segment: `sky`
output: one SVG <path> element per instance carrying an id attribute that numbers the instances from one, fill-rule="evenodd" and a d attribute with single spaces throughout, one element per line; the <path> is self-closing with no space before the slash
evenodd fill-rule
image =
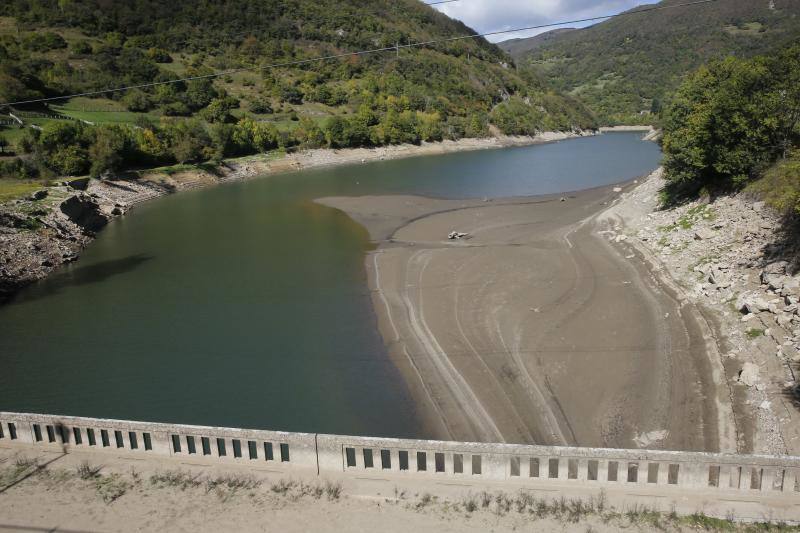
<path id="1" fill-rule="evenodd" d="M 460 0 L 455 2 L 437 5 L 433 7 L 453 18 L 459 19 L 480 33 L 579 19 L 618 13 L 646 3 L 654 3 L 655 0 Z M 497 42 L 513 38 L 529 37 L 553 28 L 523 32 L 518 32 L 488 37 L 490 41 Z M 588 24 L 577 24 L 563 27 L 582 27 Z"/>

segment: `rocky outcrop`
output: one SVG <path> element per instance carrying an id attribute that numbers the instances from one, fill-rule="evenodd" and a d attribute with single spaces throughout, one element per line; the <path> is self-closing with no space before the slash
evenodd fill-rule
<path id="1" fill-rule="evenodd" d="M 101 203 L 98 199 L 87 194 L 76 194 L 69 197 L 60 204 L 59 208 L 71 221 L 82 228 L 85 233 L 93 234 L 99 231 L 108 224 L 114 215 L 115 206 L 107 203 Z"/>
<path id="2" fill-rule="evenodd" d="M 130 205 L 165 193 L 167 188 L 159 184 L 130 182 L 106 182 L 83 180 L 76 185 L 72 180 L 37 192 L 26 198 L 0 205 L 0 303 L 7 301 L 21 288 L 46 276 L 60 265 L 76 260 L 84 247 L 114 218 L 123 214 Z"/>

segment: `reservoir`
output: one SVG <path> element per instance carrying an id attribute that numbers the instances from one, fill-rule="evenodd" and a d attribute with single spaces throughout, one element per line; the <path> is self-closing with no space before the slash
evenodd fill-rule
<path id="1" fill-rule="evenodd" d="M 364 267 L 364 254 L 372 248 L 366 230 L 339 211 L 313 203 L 314 198 L 333 196 L 412 194 L 452 198 L 487 198 L 559 193 L 615 183 L 646 175 L 660 164 L 658 145 L 640 140 L 640 133 L 616 133 L 543 145 L 432 156 L 289 173 L 160 198 L 111 223 L 85 251 L 80 260 L 21 292 L 11 303 L 0 308 L 0 410 L 295 431 L 422 438 L 414 406 L 399 372 L 391 364 L 375 323 Z"/>

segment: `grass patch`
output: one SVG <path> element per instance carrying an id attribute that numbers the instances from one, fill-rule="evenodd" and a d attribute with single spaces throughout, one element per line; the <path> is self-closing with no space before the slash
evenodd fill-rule
<path id="1" fill-rule="evenodd" d="M 751 328 L 746 331 L 745 334 L 748 339 L 755 339 L 759 337 L 764 336 L 766 330 L 757 328 Z"/>
<path id="2" fill-rule="evenodd" d="M 166 470 L 168 471 L 157 472 L 150 476 L 150 484 L 158 488 L 177 488 L 181 490 L 198 487 L 202 485 L 203 481 L 200 474 L 194 474 L 181 470 Z"/>
<path id="3" fill-rule="evenodd" d="M 94 484 L 97 494 L 102 498 L 105 503 L 109 504 L 115 501 L 125 494 L 132 486 L 130 482 L 123 478 L 121 474 L 114 473 L 107 476 L 103 476 L 95 478 Z"/>
<path id="4" fill-rule="evenodd" d="M 29 195 L 38 190 L 46 186 L 46 182 L 33 180 L 21 180 L 4 178 L 0 178 L 0 203 L 5 202 Z"/>
<path id="5" fill-rule="evenodd" d="M 713 220 L 716 218 L 716 214 L 712 208 L 707 204 L 701 204 L 692 207 L 674 223 L 669 225 L 661 226 L 657 229 L 665 233 L 669 233 L 678 229 L 688 230 L 692 229 L 695 223 L 700 220 Z"/>
<path id="6" fill-rule="evenodd" d="M 98 478 L 100 474 L 101 467 L 97 467 L 93 466 L 87 461 L 83 461 L 76 469 L 79 479 L 86 480 L 94 479 Z"/>

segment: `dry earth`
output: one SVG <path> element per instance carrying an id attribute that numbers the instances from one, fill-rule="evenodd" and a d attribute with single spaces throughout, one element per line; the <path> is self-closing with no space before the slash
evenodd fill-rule
<path id="1" fill-rule="evenodd" d="M 405 486 L 348 479 L 326 480 L 313 476 L 293 475 L 249 467 L 199 465 L 168 460 L 126 458 L 100 454 L 21 452 L 0 447 L 0 531 L 85 533 L 141 531 L 212 532 L 224 531 L 303 532 L 465 532 L 546 531 L 570 533 L 628 531 L 749 531 L 748 527 L 698 514 L 682 517 L 669 512 L 656 512 L 646 502 L 614 508 L 600 496 L 563 498 L 548 492 L 491 488 L 470 490 L 431 482 Z M 797 532 L 797 528 L 781 528 L 776 530 Z M 751 530 L 766 531 L 763 526 Z"/>
<path id="2" fill-rule="evenodd" d="M 431 431 L 443 439 L 593 446 L 735 451 L 736 443 L 729 391 L 698 314 L 684 307 L 670 286 L 650 273 L 645 262 L 635 260 L 620 242 L 609 242 L 607 217 L 597 218 L 623 189 L 606 187 L 559 197 L 517 198 L 489 202 L 442 200 L 403 196 L 323 199 L 324 204 L 340 208 L 365 225 L 381 246 L 366 259 L 381 331 L 393 357 L 405 375 L 418 404 L 425 406 Z M 451 230 L 469 234 L 465 239 L 448 240 Z"/>

